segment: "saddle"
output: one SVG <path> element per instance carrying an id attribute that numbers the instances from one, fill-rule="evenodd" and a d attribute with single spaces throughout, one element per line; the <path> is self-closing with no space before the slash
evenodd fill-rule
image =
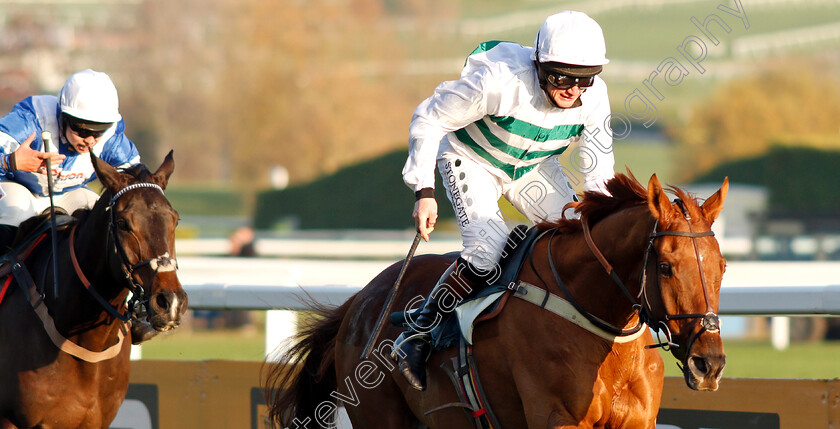
<path id="1" fill-rule="evenodd" d="M 25 238 L 14 248 L 0 256 L 0 279 L 5 279 L 0 288 L 0 304 L 4 298 L 13 279 L 17 279 L 25 296 L 29 295 L 28 287 L 34 283 L 23 261 L 45 237 L 51 226 L 49 218 L 44 218 L 35 228 L 31 229 Z M 20 232 L 20 228 L 2 224 L 2 239 L 7 241 L 10 235 L 12 240 L 0 243 L 5 248 L 9 247 Z M 75 223 L 76 219 L 68 215 L 56 215 L 56 224 L 59 229 L 63 229 Z M 39 289 L 38 293 L 42 295 L 43 291 Z"/>

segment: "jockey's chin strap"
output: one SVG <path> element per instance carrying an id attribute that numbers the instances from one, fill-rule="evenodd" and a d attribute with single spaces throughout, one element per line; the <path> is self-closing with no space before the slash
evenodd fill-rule
<path id="1" fill-rule="evenodd" d="M 135 189 L 148 188 L 156 189 L 163 194 L 163 190 L 159 185 L 145 182 L 127 186 L 116 193 L 111 199 L 107 209 L 110 213 L 108 231 L 108 241 L 113 243 L 120 260 L 121 271 L 128 283 L 128 288 L 132 295 L 127 304 L 129 316 L 143 317 L 147 312 L 148 299 L 144 286 L 133 278 L 133 272 L 138 268 L 148 265 L 154 272 L 155 276 L 160 272 L 176 271 L 178 262 L 166 252 L 162 255 L 136 263 L 132 265 L 119 238 L 114 207 L 117 200 L 127 192 Z M 132 231 L 131 233 L 138 245 L 138 256 L 141 256 L 140 241 Z"/>
<path id="2" fill-rule="evenodd" d="M 650 240 L 645 254 L 640 282 L 640 290 L 638 295 L 634 297 L 629 291 L 602 253 L 594 243 L 588 221 L 585 217 L 581 218 L 582 229 L 586 243 L 599 262 L 633 305 L 633 309 L 639 316 L 640 320 L 649 325 L 658 335 L 662 330 L 666 338 L 647 348 L 661 347 L 665 350 L 679 346 L 672 341 L 672 335 L 667 325 L 667 321 L 679 319 L 699 319 L 702 329 L 691 337 L 686 350 L 690 349 L 697 337 L 705 331 L 715 332 L 719 330 L 720 323 L 718 316 L 711 307 L 706 281 L 696 237 L 714 236 L 714 231 L 694 232 L 691 223 L 691 218 L 687 209 L 681 200 L 677 199 L 673 202 L 680 208 L 688 224 L 689 232 L 673 231 L 657 231 L 658 221 L 654 223 L 653 232 L 649 235 Z M 665 310 L 665 320 L 660 320 L 653 315 L 647 295 L 647 279 L 646 272 L 650 254 L 656 255 L 654 243 L 657 238 L 670 235 L 691 238 L 698 264 L 701 283 L 706 305 L 705 313 L 670 315 Z M 644 301 L 644 305 L 638 303 L 640 299 Z"/>

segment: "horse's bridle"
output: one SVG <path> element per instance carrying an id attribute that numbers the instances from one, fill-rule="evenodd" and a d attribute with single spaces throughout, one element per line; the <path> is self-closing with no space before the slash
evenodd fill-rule
<path id="1" fill-rule="evenodd" d="M 135 189 L 148 188 L 156 189 L 163 195 L 163 190 L 158 184 L 144 182 L 130 185 L 125 187 L 116 193 L 111 199 L 107 209 L 110 213 L 108 231 L 108 240 L 113 242 L 120 260 L 121 271 L 128 283 L 128 288 L 132 295 L 127 304 L 129 314 L 140 318 L 146 314 L 148 307 L 149 299 L 143 286 L 133 278 L 133 272 L 138 268 L 149 265 L 156 277 L 159 272 L 177 271 L 177 261 L 167 252 L 163 254 L 137 263 L 132 265 L 119 238 L 117 227 L 114 205 L 119 198 L 127 192 Z M 139 247 L 140 241 L 133 232 L 129 232 L 138 244 L 138 258 L 142 258 L 142 251 Z"/>
<path id="2" fill-rule="evenodd" d="M 75 254 L 74 242 L 75 226 L 70 235 L 70 252 L 72 261 L 78 277 L 89 292 L 109 314 L 124 322 L 144 316 L 147 312 L 149 299 L 142 285 L 134 279 L 132 275 L 134 270 L 140 267 L 148 265 L 152 268 L 156 276 L 158 272 L 175 271 L 177 267 L 177 261 L 167 253 L 132 265 L 119 238 L 115 216 L 114 206 L 117 200 L 128 191 L 141 188 L 149 188 L 156 189 L 163 194 L 163 190 L 159 185 L 145 182 L 127 186 L 119 191 L 112 197 L 106 210 L 110 212 L 109 219 L 107 242 L 109 246 L 113 242 L 118 257 L 121 270 L 128 283 L 127 287 L 132 295 L 126 303 L 127 311 L 125 315 L 121 313 L 109 303 L 94 289 L 82 271 Z M 131 234 L 139 244 L 139 240 L 132 231 Z M 109 260 L 111 253 L 107 256 Z"/>
<path id="3" fill-rule="evenodd" d="M 551 254 L 551 243 L 554 233 L 549 237 L 548 252 L 549 263 L 556 282 L 571 304 L 593 324 L 617 336 L 630 335 L 639 331 L 646 324 L 654 330 L 659 338 L 659 332 L 663 330 L 666 340 L 645 347 L 649 348 L 662 347 L 665 351 L 679 346 L 672 341 L 672 334 L 666 322 L 679 319 L 698 319 L 702 328 L 690 337 L 686 350 L 690 349 L 696 339 L 704 332 L 717 332 L 720 328 L 720 320 L 710 303 L 708 288 L 696 239 L 700 237 L 714 236 L 714 231 L 694 232 L 691 223 L 691 218 L 687 209 L 681 200 L 677 199 L 673 202 L 678 205 L 688 224 L 689 232 L 675 231 L 658 231 L 658 219 L 654 224 L 644 258 L 640 280 L 640 291 L 635 298 L 593 241 L 587 219 L 582 216 L 581 223 L 586 243 L 596 258 L 632 304 L 634 312 L 639 316 L 638 323 L 630 329 L 624 329 L 614 326 L 585 310 L 577 303 L 560 277 Z M 659 261 L 654 245 L 656 239 L 664 236 L 691 237 L 699 270 L 706 306 L 705 313 L 691 313 L 670 315 L 663 308 L 664 320 L 657 319 L 652 310 L 647 294 L 647 269 L 650 255 L 654 255 L 654 260 Z M 682 359 L 684 373 L 688 357 L 687 352 Z M 657 277 L 657 287 L 659 287 L 659 282 Z"/>
<path id="4" fill-rule="evenodd" d="M 671 231 L 662 231 L 656 232 L 658 221 L 654 224 L 654 233 L 650 234 L 650 239 L 646 253 L 640 281 L 641 287 L 640 295 L 643 297 L 649 321 L 654 324 L 650 325 L 657 333 L 657 337 L 662 330 L 667 340 L 650 347 L 661 347 L 665 350 L 679 346 L 672 342 L 672 335 L 666 322 L 671 320 L 686 319 L 695 319 L 699 321 L 701 328 L 689 338 L 688 344 L 685 350 L 690 350 L 696 339 L 704 332 L 720 332 L 720 321 L 719 317 L 712 307 L 710 302 L 708 288 L 696 238 L 715 235 L 711 230 L 703 232 L 694 232 L 691 222 L 691 217 L 683 201 L 675 198 L 674 202 L 680 209 L 688 223 L 689 232 Z M 697 261 L 702 289 L 706 306 L 705 313 L 691 313 L 672 315 L 663 310 L 665 320 L 658 320 L 654 318 L 650 309 L 650 302 L 647 296 L 647 269 L 649 257 L 652 253 L 658 266 L 658 255 L 655 251 L 654 246 L 655 239 L 664 236 L 687 237 L 691 239 Z M 657 276 L 657 288 L 659 288 L 659 281 Z M 683 364 L 688 357 L 686 353 Z"/>

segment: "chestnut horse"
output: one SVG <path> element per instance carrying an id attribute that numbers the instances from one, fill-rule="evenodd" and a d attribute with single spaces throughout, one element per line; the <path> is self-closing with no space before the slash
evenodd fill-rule
<path id="1" fill-rule="evenodd" d="M 90 154 L 96 173 L 106 191 L 92 209 L 74 213 L 78 220 L 57 232 L 58 285 L 54 285 L 50 234 L 46 233 L 43 242 L 17 256 L 32 277 L 6 271 L 3 277 L 3 297 L 0 306 L 0 429 L 31 428 L 53 429 L 68 428 L 103 429 L 109 426 L 125 397 L 129 382 L 129 356 L 132 339 L 129 324 L 143 315 L 155 331 L 167 331 L 178 327 L 188 299 L 176 275 L 174 235 L 179 216 L 162 193 L 175 166 L 171 152 L 153 175 L 141 164 L 122 173 Z M 16 243 L 25 238 L 25 231 L 35 225 L 32 219 L 22 224 Z"/>
<path id="2" fill-rule="evenodd" d="M 665 334 L 662 342 L 683 365 L 686 384 L 694 390 L 716 390 L 725 362 L 717 315 L 719 290 L 725 263 L 710 227 L 722 209 L 729 182 L 701 205 L 682 189 L 670 188 L 679 199 L 671 202 L 654 174 L 646 189 L 631 176 L 618 175 L 606 184 L 611 196 L 588 192 L 576 208 L 582 219 L 566 219 L 538 226 L 547 232 L 536 241 L 519 274 L 519 284 L 536 285 L 536 297 L 558 295 L 577 306 L 585 317 L 613 336 L 611 341 L 530 302 L 512 297 L 497 317 L 476 325 L 473 337 L 474 357 L 487 400 L 502 428 L 654 428 L 664 381 L 663 362 L 651 334 L 642 322 Z M 266 387 L 271 423 L 291 428 L 318 427 L 334 414 L 336 399 L 344 404 L 354 428 L 472 428 L 472 418 L 461 408 L 452 383 L 440 366 L 451 361 L 457 350 L 436 351 L 427 362 L 428 388 L 422 392 L 409 388 L 388 357 L 400 328 L 385 329 L 370 360 L 359 358 L 401 265 L 397 263 L 372 280 L 364 289 L 338 308 L 320 311 L 323 317 L 303 332 L 285 358 L 299 365 L 270 367 Z M 415 296 L 427 294 L 456 255 L 421 255 L 410 262 L 397 300 L 400 311 Z M 633 341 L 626 337 L 634 331 L 643 334 Z"/>

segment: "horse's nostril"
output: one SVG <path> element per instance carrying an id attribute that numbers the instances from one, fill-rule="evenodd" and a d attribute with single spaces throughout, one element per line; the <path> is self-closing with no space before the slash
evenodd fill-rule
<path id="1" fill-rule="evenodd" d="M 155 298 L 156 303 L 159 308 L 165 311 L 169 308 L 169 301 L 165 295 L 161 293 L 162 294 L 157 294 Z"/>
<path id="2" fill-rule="evenodd" d="M 693 365 L 698 372 L 702 374 L 706 374 L 708 372 L 708 368 L 706 362 L 706 360 L 700 357 L 691 357 Z"/>

